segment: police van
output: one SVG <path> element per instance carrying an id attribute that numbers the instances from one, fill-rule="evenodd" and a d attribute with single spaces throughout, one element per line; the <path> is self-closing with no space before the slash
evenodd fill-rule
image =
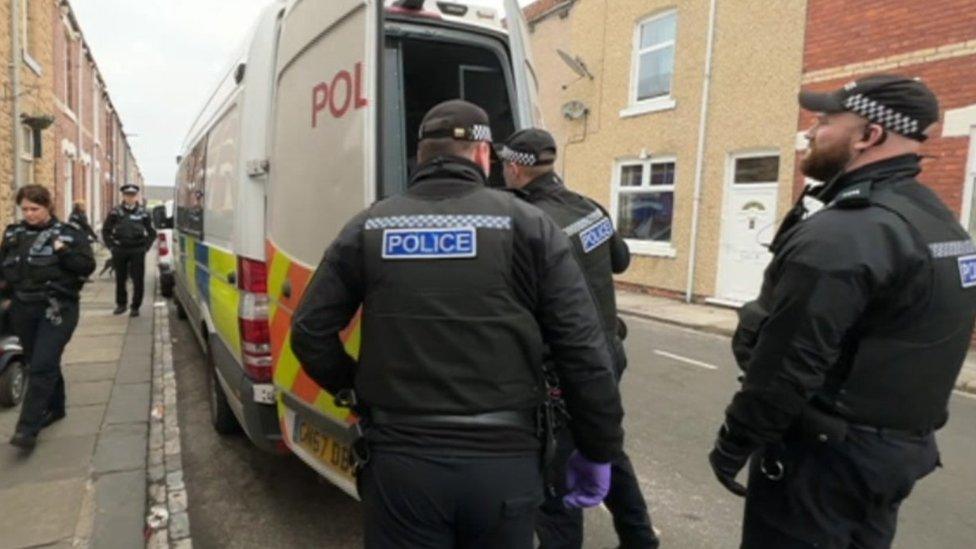
<path id="1" fill-rule="evenodd" d="M 493 135 L 501 137 L 540 122 L 525 23 L 514 0 L 506 0 L 506 11 L 459 1 L 418 0 L 286 0 L 268 6 L 190 130 L 180 156 L 176 180 L 176 301 L 178 314 L 189 321 L 211 364 L 210 405 L 213 427 L 222 434 L 242 429 L 257 446 L 270 451 L 291 451 L 348 493 L 355 495 L 351 444 L 357 419 L 303 373 L 289 345 L 290 319 L 325 248 L 353 215 L 376 200 L 402 191 L 414 166 L 419 122 L 427 109 L 446 99 L 462 98 L 482 106 L 490 116 Z M 360 336 L 358 316 L 342 334 L 349 354 L 358 354 Z M 495 165 L 492 182 L 501 185 L 501 170 Z"/>

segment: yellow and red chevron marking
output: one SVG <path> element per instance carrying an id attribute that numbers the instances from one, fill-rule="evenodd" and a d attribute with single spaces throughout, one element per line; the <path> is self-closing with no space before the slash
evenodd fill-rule
<path id="1" fill-rule="evenodd" d="M 290 336 L 292 316 L 302 297 L 314 270 L 292 259 L 269 240 L 265 241 L 268 270 L 269 319 L 274 369 L 274 384 L 280 389 L 289 393 L 323 413 L 352 424 L 357 420 L 348 409 L 336 407 L 331 396 L 306 375 L 290 346 Z M 355 358 L 359 353 L 361 338 L 360 314 L 358 312 L 347 327 L 339 334 L 348 353 Z M 283 292 L 286 282 L 290 287 L 289 295 L 285 296 Z M 283 417 L 283 407 L 279 402 L 279 416 Z"/>

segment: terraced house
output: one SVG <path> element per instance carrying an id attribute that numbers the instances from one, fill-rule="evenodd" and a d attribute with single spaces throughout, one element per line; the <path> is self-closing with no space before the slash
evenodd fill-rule
<path id="1" fill-rule="evenodd" d="M 560 168 L 570 186 L 602 202 L 611 212 L 618 231 L 626 237 L 636 258 L 618 282 L 672 295 L 735 304 L 755 296 L 769 255 L 764 246 L 771 240 L 776 221 L 791 203 L 797 114 L 796 95 L 800 86 L 806 6 L 803 0 L 542 0 L 527 7 L 546 123 L 557 134 L 562 156 Z"/>
<path id="2" fill-rule="evenodd" d="M 127 180 L 142 184 L 142 177 L 95 59 L 67 0 L 0 0 L 0 23 L 5 32 L 0 33 L 0 63 L 4 69 L 0 75 L 0 222 L 7 223 L 16 215 L 12 196 L 21 185 L 37 183 L 50 187 L 54 191 L 59 216 L 66 217 L 74 200 L 86 200 L 92 221 L 97 225 L 117 199 L 117 187 Z"/>

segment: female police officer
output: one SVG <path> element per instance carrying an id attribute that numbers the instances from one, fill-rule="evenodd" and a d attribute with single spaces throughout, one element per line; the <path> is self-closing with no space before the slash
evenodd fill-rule
<path id="1" fill-rule="evenodd" d="M 51 213 L 52 201 L 50 191 L 39 185 L 28 185 L 18 191 L 15 199 L 21 210 L 24 220 L 6 227 L 0 247 L 0 270 L 5 284 L 3 288 L 5 303 L 9 304 L 13 331 L 20 339 L 30 366 L 28 388 L 16 430 L 9 443 L 24 449 L 34 448 L 38 431 L 65 416 L 64 382 L 60 368 L 61 355 L 77 324 L 79 316 L 79 293 L 87 277 L 95 268 L 95 261 L 87 238 L 81 231 L 56 219 Z"/>

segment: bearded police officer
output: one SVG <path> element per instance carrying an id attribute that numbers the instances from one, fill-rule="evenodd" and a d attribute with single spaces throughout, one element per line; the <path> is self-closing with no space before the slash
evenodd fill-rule
<path id="1" fill-rule="evenodd" d="M 116 280 L 116 307 L 114 314 L 123 314 L 127 309 L 127 280 L 131 278 L 133 286 L 133 293 L 129 316 L 138 316 L 143 298 L 145 258 L 146 253 L 155 241 L 156 232 L 151 223 L 150 215 L 138 201 L 139 186 L 130 183 L 122 186 L 123 203 L 110 211 L 103 225 L 103 240 L 111 251 Z"/>
<path id="2" fill-rule="evenodd" d="M 758 301 L 744 307 L 734 342 L 734 352 L 745 373 L 742 389 L 734 396 L 710 459 L 719 481 L 736 494 L 746 496 L 743 547 L 806 548 L 889 547 L 894 537 L 898 507 L 918 479 L 930 473 L 940 462 L 933 432 L 946 424 L 948 398 L 969 346 L 976 308 L 976 247 L 945 205 L 915 178 L 920 171 L 918 151 L 930 126 L 940 118 L 937 98 L 921 81 L 885 74 L 864 78 L 831 93 L 800 93 L 800 106 L 818 114 L 806 136 L 810 144 L 801 166 L 803 174 L 826 183 L 807 192 L 783 222 L 771 246 L 773 254 Z M 752 455 L 748 490 L 734 478 Z"/>
<path id="3" fill-rule="evenodd" d="M 592 297 L 565 235 L 544 213 L 506 192 L 485 187 L 491 157 L 489 120 L 482 108 L 454 99 L 433 107 L 421 121 L 418 165 L 405 194 L 377 202 L 349 222 L 325 254 L 295 314 L 291 343 L 307 374 L 334 395 L 354 386 L 359 404 L 367 409 L 369 459 L 359 476 L 367 547 L 532 547 L 534 510 L 542 500 L 541 460 L 536 411 L 546 395 L 541 368 L 543 347 L 548 344 L 564 387 L 578 449 L 569 466 L 577 485 L 565 498 L 568 506 L 598 505 L 609 487 L 610 465 L 622 447 L 622 410 L 613 374 L 611 353 Z M 338 336 L 362 304 L 362 351 L 357 365 L 344 351 Z"/>
<path id="4" fill-rule="evenodd" d="M 618 328 L 623 322 L 618 319 L 612 274 L 625 271 L 630 261 L 629 248 L 615 231 L 611 219 L 599 204 L 568 189 L 553 168 L 557 155 L 557 145 L 549 133 L 540 129 L 526 129 L 514 133 L 496 151 L 503 164 L 506 186 L 548 214 L 570 239 L 576 256 L 597 302 L 604 330 L 613 350 L 615 371 L 618 382 L 626 366 L 626 358 Z M 656 548 L 659 542 L 653 530 L 645 501 L 629 458 L 623 452 L 612 464 L 611 487 L 604 502 L 613 516 L 615 528 L 623 548 Z M 572 437 L 563 431 L 560 438 L 546 501 L 540 508 L 536 529 L 542 548 L 580 548 L 583 542 L 583 519 L 581 509 L 566 507 L 561 500 L 564 492 L 564 465 L 573 448 Z"/>
<path id="5" fill-rule="evenodd" d="M 94 258 L 86 235 L 72 225 L 61 222 L 52 215 L 53 203 L 49 189 L 39 185 L 26 185 L 17 191 L 16 200 L 24 220 L 6 227 L 0 247 L 0 272 L 3 282 L 2 296 L 4 308 L 9 308 L 11 326 L 22 344 L 29 367 L 28 386 L 11 444 L 26 450 L 33 449 L 41 429 L 65 417 L 66 411 L 65 386 L 60 364 L 62 353 L 71 337 L 79 319 L 79 293 L 87 277 L 95 268 Z"/>

